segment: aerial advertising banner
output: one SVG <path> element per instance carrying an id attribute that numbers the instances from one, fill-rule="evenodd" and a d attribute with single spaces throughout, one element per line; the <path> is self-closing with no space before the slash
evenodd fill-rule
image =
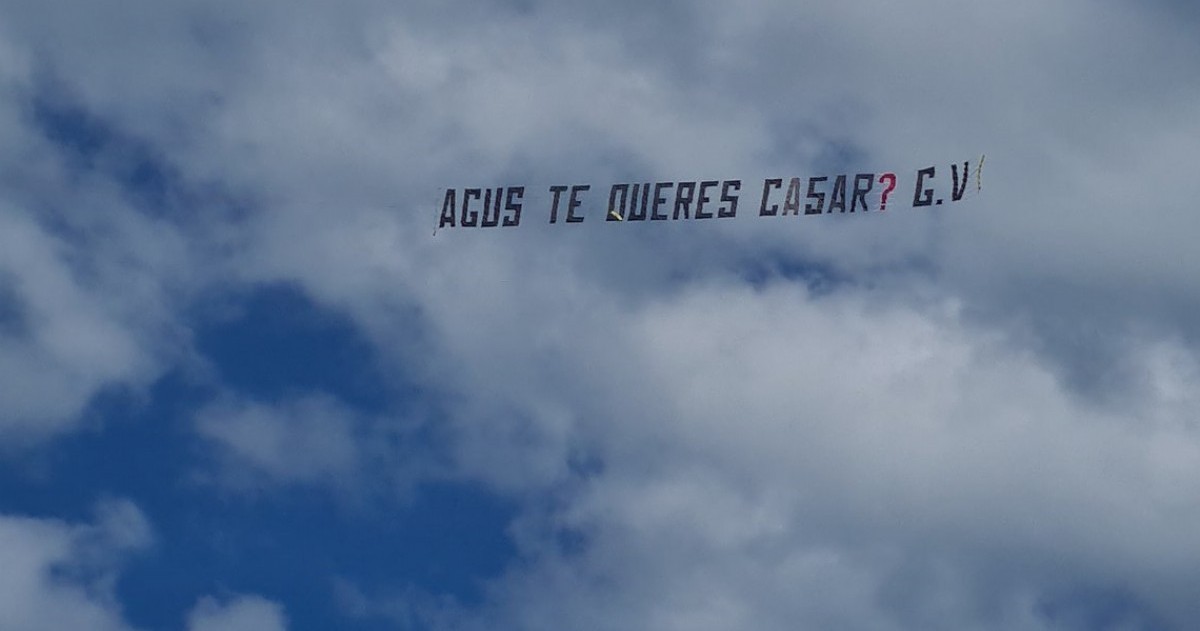
<path id="1" fill-rule="evenodd" d="M 517 227 L 532 214 L 551 224 L 580 224 L 587 220 L 613 222 L 666 221 L 734 218 L 748 212 L 763 217 L 879 212 L 899 207 L 922 208 L 958 202 L 982 189 L 983 155 L 978 160 L 922 168 L 899 175 L 895 172 L 776 177 L 758 180 L 724 179 L 616 183 L 595 188 L 590 184 L 556 184 L 543 187 L 510 186 L 487 188 L 448 188 L 443 193 L 437 229 L 466 228 Z"/>

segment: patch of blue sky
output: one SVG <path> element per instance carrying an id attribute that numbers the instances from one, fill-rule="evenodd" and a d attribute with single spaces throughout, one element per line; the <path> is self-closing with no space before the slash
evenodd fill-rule
<path id="1" fill-rule="evenodd" d="M 110 497 L 132 499 L 145 513 L 157 532 L 157 546 L 134 557 L 122 575 L 118 592 L 129 621 L 144 628 L 175 629 L 200 596 L 253 592 L 279 602 L 287 609 L 292 629 L 371 628 L 378 620 L 345 621 L 334 596 L 335 580 L 346 580 L 372 594 L 408 587 L 468 605 L 481 600 L 483 583 L 510 565 L 516 553 L 506 531 L 517 509 L 513 503 L 471 483 L 426 482 L 405 497 L 399 490 L 366 507 L 339 500 L 334 489 L 289 485 L 250 497 L 195 482 L 195 474 L 209 466 L 213 451 L 194 434 L 193 414 L 229 387 L 257 401 L 313 392 L 329 394 L 365 413 L 400 407 L 411 392 L 391 390 L 375 369 L 370 346 L 346 319 L 317 307 L 292 287 L 272 286 L 245 294 L 234 307 L 235 316 L 198 324 L 197 349 L 220 375 L 217 383 L 201 383 L 174 371 L 141 395 L 116 390 L 98 396 L 87 411 L 89 429 L 64 438 L 23 461 L 0 461 L 0 512 L 87 521 L 97 501 Z M 433 442 L 412 449 L 438 449 Z"/>
<path id="2" fill-rule="evenodd" d="M 775 257 L 762 256 L 741 261 L 737 269 L 739 278 L 756 289 L 761 289 L 775 282 L 783 281 L 801 284 L 814 296 L 826 295 L 852 283 L 852 279 L 832 265 L 803 260 L 796 257 L 775 256 Z"/>
<path id="3" fill-rule="evenodd" d="M 287 284 L 273 284 L 258 287 L 233 298 L 226 315 L 209 318 L 194 329 L 194 338 L 198 353 L 214 365 L 224 386 L 261 400 L 276 401 L 290 396 L 318 392 L 334 396 L 362 412 L 382 412 L 391 404 L 394 395 L 413 395 L 412 390 L 394 391 L 403 378 L 395 374 L 383 375 L 372 346 L 346 317 L 313 304 L 298 287 Z"/>
<path id="4" fill-rule="evenodd" d="M 906 260 L 893 261 L 886 267 L 849 271 L 831 261 L 805 256 L 803 252 L 763 252 L 757 256 L 744 258 L 735 262 L 735 270 L 740 279 L 756 289 L 760 289 L 773 283 L 785 282 L 803 285 L 810 295 L 818 298 L 849 289 L 871 289 L 884 283 L 887 278 L 901 277 L 934 278 L 938 272 L 936 266 L 929 257 L 913 256 Z"/>
<path id="5" fill-rule="evenodd" d="M 131 133 L 90 111 L 49 75 L 39 82 L 39 87 L 26 100 L 27 117 L 32 127 L 55 147 L 69 173 L 75 178 L 93 177 L 114 182 L 133 208 L 149 217 L 189 225 L 217 212 L 225 220 L 235 220 L 245 215 L 251 202 L 215 183 L 189 180 L 171 161 L 169 151 Z M 43 224 L 61 228 L 53 222 L 55 209 L 41 208 Z M 195 212 L 202 207 L 203 213 Z"/>
<path id="6" fill-rule="evenodd" d="M 1038 614 L 1058 629 L 1066 631 L 1168 631 L 1168 627 L 1153 613 L 1152 609 L 1123 589 L 1111 588 L 1080 588 L 1040 601 L 1037 607 Z"/>
<path id="7" fill-rule="evenodd" d="M 21 337 L 27 332 L 28 323 L 24 306 L 18 294 L 15 278 L 13 275 L 0 271 L 0 339 L 6 336 Z"/>
<path id="8" fill-rule="evenodd" d="M 87 111 L 84 107 L 68 98 L 61 90 L 47 87 L 32 96 L 29 106 L 31 119 L 36 129 L 59 149 L 67 166 L 77 171 L 98 173 L 120 185 L 123 191 L 143 209 L 164 214 L 173 204 L 172 196 L 182 189 L 181 176 L 152 145 L 127 134 Z"/>

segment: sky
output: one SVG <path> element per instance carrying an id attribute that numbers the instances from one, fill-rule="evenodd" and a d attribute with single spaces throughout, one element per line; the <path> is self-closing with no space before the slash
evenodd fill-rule
<path id="1" fill-rule="evenodd" d="M 1086 0 L 783 2 L 370 0 L 45 2 L 0 0 L 0 628 L 23 630 L 517 630 L 1173 631 L 1200 628 L 1200 221 L 1200 190 L 1200 12 L 1188 1 Z M 898 202 L 885 212 L 760 218 L 756 198 L 762 178 L 896 172 Z M 602 198 L 611 183 L 742 179 L 745 189 L 735 219 L 605 223 Z M 446 189 L 527 186 L 519 227 L 437 227 Z M 907 203 L 917 169 L 972 162 L 987 154 L 982 189 L 958 202 L 919 208 Z M 547 221 L 548 186 L 591 184 L 581 223 Z"/>

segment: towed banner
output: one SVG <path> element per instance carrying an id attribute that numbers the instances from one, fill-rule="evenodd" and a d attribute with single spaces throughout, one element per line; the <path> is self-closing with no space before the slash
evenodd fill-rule
<path id="1" fill-rule="evenodd" d="M 540 201 L 549 223 L 579 224 L 595 214 L 593 210 L 606 199 L 605 222 L 622 222 L 735 218 L 745 194 L 753 195 L 759 217 L 883 211 L 896 206 L 894 193 L 903 183 L 894 172 L 783 178 L 766 178 L 743 187 L 743 179 L 619 183 L 608 186 L 607 195 L 595 195 L 591 184 L 553 185 L 535 194 L 540 200 L 525 200 L 526 186 L 447 189 L 443 196 L 438 228 L 515 227 L 520 225 L 526 205 L 533 201 Z M 968 184 L 974 175 L 974 194 L 982 190 L 982 155 L 972 169 L 971 160 L 948 165 L 949 178 L 944 177 L 946 170 L 931 166 L 917 170 L 912 178 L 911 208 L 939 206 L 946 202 L 959 202 L 968 196 Z"/>

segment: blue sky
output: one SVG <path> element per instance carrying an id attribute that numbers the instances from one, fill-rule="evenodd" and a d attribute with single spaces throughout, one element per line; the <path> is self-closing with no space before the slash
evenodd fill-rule
<path id="1" fill-rule="evenodd" d="M 86 521 L 96 503 L 108 497 L 128 498 L 154 519 L 156 542 L 152 552 L 131 559 L 116 588 L 130 623 L 142 628 L 180 628 L 181 613 L 191 608 L 198 594 L 259 593 L 288 602 L 292 629 L 327 628 L 349 624 L 336 611 L 334 596 L 339 581 L 383 591 L 414 586 L 470 604 L 480 601 L 485 580 L 498 575 L 515 554 L 505 528 L 515 513 L 511 502 L 470 481 L 429 480 L 402 494 L 392 489 L 365 488 L 363 497 L 347 500 L 322 489 L 298 488 L 251 496 L 230 495 L 195 480 L 212 455 L 189 428 L 189 414 L 218 394 L 217 386 L 178 372 L 164 375 L 145 392 L 100 392 L 84 413 L 88 428 L 26 459 L 15 458 L 3 474 L 5 512 Z M 267 400 L 279 400 L 294 391 L 330 393 L 360 409 L 377 411 L 413 396 L 410 392 L 390 393 L 403 384 L 392 378 L 386 386 L 371 365 L 370 349 L 344 320 L 311 304 L 293 288 L 266 287 L 248 294 L 229 298 L 233 312 L 215 320 L 198 318 L 194 328 L 198 353 L 210 362 L 221 387 Z M 433 439 L 418 440 L 417 449 L 433 452 L 441 448 Z M 360 628 L 377 628 L 369 619 Z"/>
<path id="2" fill-rule="evenodd" d="M 1066 0 L 995 3 L 719 3 L 447 2 L 253 3 L 175 0 L 124 4 L 0 2 L 0 627 L 31 630 L 400 629 L 447 631 L 812 629 L 1058 631 L 1175 631 L 1198 625 L 1200 369 L 1194 165 L 1200 140 L 1196 13 L 1189 5 Z M 605 223 L 590 205 L 579 225 L 545 222 L 546 186 L 589 183 L 600 198 L 611 183 L 744 179 L 736 220 Z M 901 175 L 889 212 L 815 217 L 756 217 L 762 178 L 888 172 Z M 434 230 L 445 188 L 529 186 L 519 228 Z M 910 207 L 915 169 L 976 159 L 988 153 L 984 191 L 956 204 Z"/>

